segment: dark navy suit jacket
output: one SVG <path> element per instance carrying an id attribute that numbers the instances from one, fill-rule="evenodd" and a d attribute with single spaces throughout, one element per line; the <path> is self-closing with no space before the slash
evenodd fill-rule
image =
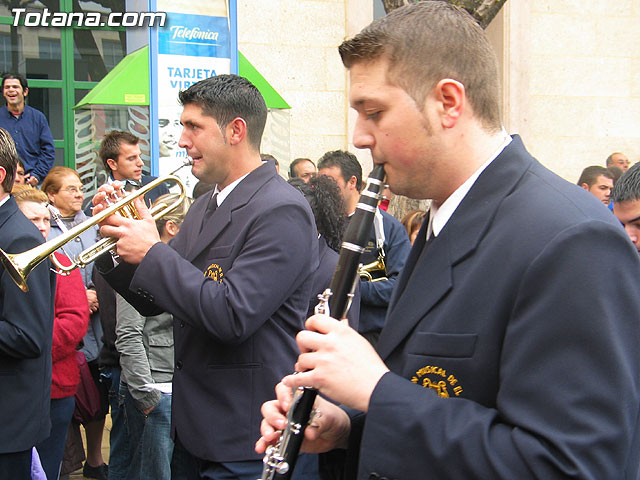
<path id="1" fill-rule="evenodd" d="M 426 225 L 422 228 L 392 297 L 386 324 L 379 339 L 378 352 L 392 371 L 384 375 L 374 390 L 367 415 L 353 417 L 352 453 L 360 452 L 358 478 L 485 479 L 637 479 L 640 452 L 638 418 L 640 403 L 640 260 L 624 231 L 609 211 L 592 196 L 548 171 L 527 153 L 517 136 L 511 144 L 485 169 L 439 235 L 423 251 Z"/>
<path id="2" fill-rule="evenodd" d="M 29 292 L 25 293 L 18 288 L 4 268 L 0 272 L 0 453 L 26 451 L 49 436 L 50 430 L 49 408 L 51 385 L 51 350 L 54 312 L 53 308 L 55 276 L 50 270 L 51 263 L 46 259 L 32 271 L 27 280 Z M 7 253 L 21 253 L 44 242 L 42 235 L 18 208 L 12 196 L 0 209 L 0 248 Z"/>
<path id="3" fill-rule="evenodd" d="M 202 459 L 223 462 L 259 459 L 253 448 L 258 437 L 262 403 L 273 398 L 275 386 L 284 375 L 292 372 L 298 353 L 295 336 L 303 326 L 311 292 L 313 276 L 318 264 L 318 244 L 314 218 L 307 200 L 277 174 L 273 162 L 268 162 L 253 171 L 239 183 L 199 232 L 210 195 L 201 196 L 191 207 L 178 234 L 169 245 L 159 243 L 151 249 L 137 268 L 130 284 L 130 292 L 119 291 L 144 315 L 157 314 L 159 308 L 174 314 L 175 370 L 173 382 L 172 429 L 190 453 Z M 117 275 L 124 275 L 131 266 L 124 264 L 106 276 L 117 286 Z"/>

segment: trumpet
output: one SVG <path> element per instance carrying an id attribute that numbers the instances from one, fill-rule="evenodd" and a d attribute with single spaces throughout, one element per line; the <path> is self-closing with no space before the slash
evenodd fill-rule
<path id="1" fill-rule="evenodd" d="M 370 263 L 360 266 L 359 271 L 359 275 L 361 279 L 365 281 L 376 282 L 386 280 L 388 279 L 386 271 L 385 258 L 381 251 L 378 257 L 375 261 Z"/>
<path id="2" fill-rule="evenodd" d="M 175 175 L 177 169 L 172 174 L 156 179 L 139 189 L 131 192 L 99 213 L 70 229 L 61 235 L 36 247 L 18 254 L 9 254 L 0 249 L 0 261 L 13 280 L 23 292 L 27 292 L 28 288 L 26 280 L 31 271 L 49 256 L 58 273 L 65 275 L 70 273 L 73 269 L 86 267 L 90 263 L 96 260 L 99 256 L 115 247 L 118 239 L 107 237 L 102 239 L 90 247 L 81 252 L 72 262 L 70 266 L 64 266 L 58 262 L 53 253 L 67 243 L 113 214 L 119 214 L 125 217 L 139 219 L 139 214 L 133 203 L 135 199 L 145 194 L 162 183 L 167 182 L 174 182 L 180 189 L 179 198 L 171 204 L 162 203 L 154 206 L 150 211 L 155 221 L 169 213 L 180 205 L 186 196 L 186 190 L 180 178 Z"/>

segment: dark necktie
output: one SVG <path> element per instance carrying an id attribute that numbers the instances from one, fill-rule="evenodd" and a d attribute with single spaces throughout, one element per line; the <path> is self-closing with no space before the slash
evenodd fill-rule
<path id="1" fill-rule="evenodd" d="M 201 231 L 204 226 L 215 211 L 218 205 L 217 204 L 217 197 L 218 193 L 215 193 L 210 199 L 207 205 L 207 207 L 204 213 L 202 222 L 200 230 Z"/>

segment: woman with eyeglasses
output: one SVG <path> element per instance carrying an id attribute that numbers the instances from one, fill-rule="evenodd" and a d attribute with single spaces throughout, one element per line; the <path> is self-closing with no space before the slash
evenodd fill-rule
<path id="1" fill-rule="evenodd" d="M 86 332 L 89 319 L 89 310 L 80 273 L 76 269 L 66 276 L 57 276 L 55 290 L 52 349 L 51 398 L 50 408 L 51 428 L 49 437 L 36 445 L 43 468 L 49 480 L 54 480 L 58 478 L 65 445 L 65 439 L 74 408 L 74 395 L 80 380 L 76 350 L 76 346 Z M 50 229 L 50 214 L 47 208 L 47 197 L 43 192 L 28 185 L 16 185 L 11 192 L 20 210 L 38 229 L 47 240 Z M 69 259 L 56 251 L 56 259 L 64 265 L 69 265 Z"/>
<path id="2" fill-rule="evenodd" d="M 84 423 L 87 439 L 87 458 L 85 470 L 93 476 L 89 478 L 106 478 L 106 467 L 102 455 L 102 440 L 105 416 L 108 409 L 107 391 L 99 381 L 98 355 L 102 346 L 103 332 L 98 311 L 99 303 L 92 277 L 93 263 L 80 270 L 82 275 L 91 314 L 89 326 L 81 350 L 84 354 L 101 397 L 103 407 L 96 417 L 89 422 Z M 51 169 L 41 185 L 41 189 L 47 195 L 49 202 L 55 209 L 52 213 L 50 240 L 89 218 L 81 211 L 84 197 L 83 186 L 79 174 L 69 167 L 56 166 Z M 100 237 L 97 225 L 86 231 L 63 247 L 65 254 L 74 259 L 84 250 L 94 245 Z"/>

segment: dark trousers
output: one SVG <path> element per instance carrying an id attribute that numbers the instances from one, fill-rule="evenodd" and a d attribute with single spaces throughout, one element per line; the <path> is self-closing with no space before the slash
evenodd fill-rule
<path id="1" fill-rule="evenodd" d="M 0 453 L 0 471 L 3 478 L 14 480 L 31 480 L 31 474 L 32 448 L 27 450 L 13 453 Z"/>
<path id="2" fill-rule="evenodd" d="M 75 405 L 74 396 L 60 399 L 51 399 L 50 410 L 51 423 L 52 425 L 50 435 L 48 438 L 36 446 L 41 462 L 43 468 L 49 480 L 57 480 L 59 473 L 65 447 L 68 428 L 74 411 Z"/>
<path id="3" fill-rule="evenodd" d="M 172 480 L 255 480 L 261 478 L 263 465 L 262 460 L 233 462 L 212 462 L 203 460 L 193 456 L 185 448 L 177 437 L 175 443 L 172 473 Z"/>

